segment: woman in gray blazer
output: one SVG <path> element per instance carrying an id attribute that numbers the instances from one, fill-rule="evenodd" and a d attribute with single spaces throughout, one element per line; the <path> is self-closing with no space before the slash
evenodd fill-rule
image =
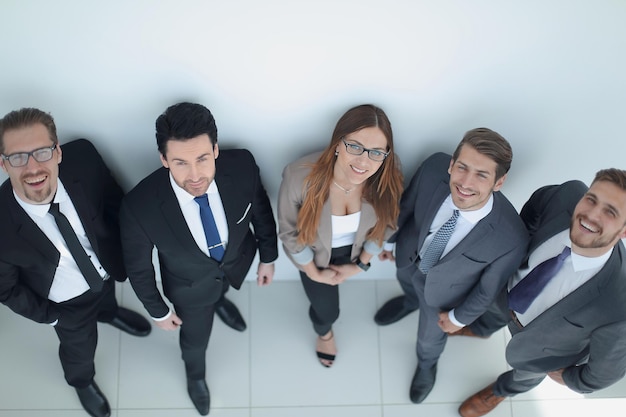
<path id="1" fill-rule="evenodd" d="M 360 105 L 349 110 L 338 121 L 329 144 L 325 150 L 308 155 L 289 164 L 284 170 L 278 200 L 279 235 L 287 255 L 299 270 L 305 292 L 310 302 L 309 315 L 317 334 L 316 353 L 322 365 L 328 368 L 332 365 L 337 351 L 331 326 L 339 316 L 339 295 L 337 285 L 351 276 L 369 268 L 371 258 L 382 251 L 383 243 L 395 230 L 403 181 L 397 158 L 394 153 L 391 125 L 384 111 L 372 105 Z"/>

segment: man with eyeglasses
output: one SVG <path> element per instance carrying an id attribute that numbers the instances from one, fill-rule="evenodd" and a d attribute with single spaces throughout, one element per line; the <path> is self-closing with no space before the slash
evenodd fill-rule
<path id="1" fill-rule="evenodd" d="M 38 323 L 52 325 L 60 342 L 59 355 L 67 383 L 75 388 L 82 405 L 91 416 L 110 416 L 110 407 L 106 398 L 94 381 L 95 372 L 94 357 L 97 341 L 97 321 L 105 322 L 134 336 L 147 336 L 151 329 L 149 322 L 137 313 L 118 306 L 114 291 L 114 281 L 127 279 L 122 258 L 118 214 L 123 193 L 92 144 L 82 139 L 59 146 L 54 119 L 48 114 L 33 107 L 7 113 L 0 121 L 0 165 L 9 177 L 0 188 L 0 301 L 15 312 Z"/>
<path id="2" fill-rule="evenodd" d="M 526 230 L 515 208 L 499 191 L 504 182 L 512 160 L 512 151 L 508 142 L 496 132 L 485 128 L 478 128 L 467 132 L 452 156 L 442 153 L 433 154 L 419 168 L 402 196 L 397 232 L 387 241 L 396 245 L 394 258 L 390 246 L 380 255 L 381 259 L 395 259 L 397 267 L 397 277 L 404 294 L 385 303 L 375 315 L 375 323 L 388 326 L 420 308 L 416 349 L 418 363 L 409 391 L 411 402 L 422 403 L 434 387 L 438 361 L 450 333 L 461 332 L 486 310 L 506 283 L 506 279 L 519 265 L 525 253 L 528 238 Z"/>

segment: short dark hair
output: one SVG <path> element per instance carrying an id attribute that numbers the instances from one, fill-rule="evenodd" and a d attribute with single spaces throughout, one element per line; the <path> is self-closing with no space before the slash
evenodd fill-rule
<path id="1" fill-rule="evenodd" d="M 509 171 L 513 156 L 512 148 L 506 139 L 496 132 L 487 128 L 478 128 L 467 131 L 453 154 L 453 160 L 456 161 L 460 154 L 462 147 L 467 144 L 480 153 L 490 158 L 497 164 L 496 171 L 496 181 L 505 175 Z"/>
<path id="2" fill-rule="evenodd" d="M 167 108 L 165 112 L 158 117 L 156 121 L 156 134 L 157 146 L 160 153 L 165 157 L 168 140 L 172 140 L 183 141 L 194 138 L 203 134 L 207 134 L 213 146 L 217 143 L 217 129 L 215 120 L 209 109 L 202 105 L 188 102 L 181 102 Z"/>
<path id="3" fill-rule="evenodd" d="M 4 134 L 8 131 L 31 126 L 40 123 L 47 129 L 51 140 L 54 144 L 58 144 L 58 140 L 55 123 L 53 118 L 50 114 L 35 108 L 22 108 L 22 109 L 9 112 L 0 121 L 0 153 L 4 154 Z"/>
<path id="4" fill-rule="evenodd" d="M 626 171 L 614 168 L 610 168 L 608 169 L 604 169 L 597 172 L 593 181 L 593 183 L 600 181 L 605 181 L 610 182 L 614 184 L 618 187 L 625 191 L 626 191 Z"/>

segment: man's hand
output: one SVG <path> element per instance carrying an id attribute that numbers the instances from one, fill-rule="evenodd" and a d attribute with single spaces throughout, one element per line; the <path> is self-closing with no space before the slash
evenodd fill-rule
<path id="1" fill-rule="evenodd" d="M 549 372 L 548 371 L 548 376 L 553 380 L 562 385 L 566 385 L 564 381 L 563 376 L 564 368 L 553 371 Z"/>
<path id="2" fill-rule="evenodd" d="M 167 319 L 158 321 L 154 321 L 157 326 L 162 329 L 170 331 L 178 329 L 182 324 L 182 320 L 172 311 L 170 315 Z"/>
<path id="3" fill-rule="evenodd" d="M 392 251 L 388 251 L 384 250 L 378 255 L 378 258 L 382 261 L 387 261 L 385 260 L 394 261 L 395 259 L 395 258 Z"/>
<path id="4" fill-rule="evenodd" d="M 440 312 L 439 315 L 439 319 L 438 324 L 439 326 L 442 330 L 443 331 L 447 333 L 452 333 L 457 331 L 461 329 L 462 327 L 457 326 L 450 321 L 448 312 Z"/>
<path id="5" fill-rule="evenodd" d="M 259 262 L 257 273 L 257 282 L 258 286 L 266 286 L 272 283 L 275 270 L 274 263 L 270 263 L 268 264 Z"/>

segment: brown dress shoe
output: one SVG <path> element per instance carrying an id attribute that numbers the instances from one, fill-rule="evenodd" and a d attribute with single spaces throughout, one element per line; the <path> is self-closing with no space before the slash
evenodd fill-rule
<path id="1" fill-rule="evenodd" d="M 455 332 L 447 334 L 449 335 L 447 336 L 462 336 L 479 338 L 484 339 L 486 339 L 490 336 L 481 336 L 474 333 L 469 326 L 466 326 Z"/>
<path id="2" fill-rule="evenodd" d="M 492 411 L 497 405 L 503 401 L 506 397 L 496 396 L 493 391 L 494 383 L 493 383 L 470 397 L 463 402 L 459 408 L 459 414 L 463 417 L 480 417 Z"/>

